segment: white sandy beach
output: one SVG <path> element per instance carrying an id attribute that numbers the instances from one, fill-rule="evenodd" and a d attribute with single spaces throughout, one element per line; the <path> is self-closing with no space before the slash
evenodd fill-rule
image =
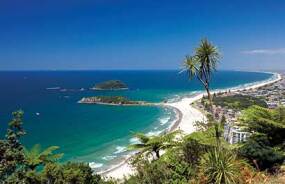
<path id="1" fill-rule="evenodd" d="M 187 97 L 183 98 L 177 102 L 169 103 L 164 104 L 165 106 L 172 107 L 179 111 L 180 115 L 177 115 L 178 120 L 171 126 L 175 126 L 174 130 L 178 129 L 182 130 L 185 134 L 189 134 L 195 131 L 195 129 L 193 125 L 193 123 L 197 121 L 201 121 L 206 120 L 204 116 L 200 111 L 195 108 L 191 106 L 192 103 L 202 98 L 205 93 L 201 93 L 191 97 Z M 103 175 L 107 177 L 111 177 L 117 179 L 121 179 L 130 175 L 134 173 L 136 171 L 126 162 L 124 162 L 116 167 L 111 169 L 108 171 L 103 173 Z M 217 90 L 213 91 L 213 93 L 224 92 L 230 90 L 233 92 L 235 91 L 242 90 L 246 90 L 258 88 L 263 86 L 266 85 L 274 83 L 282 79 L 281 75 L 276 73 L 275 73 L 273 78 L 269 80 L 264 81 L 257 83 L 250 84 L 239 87 L 225 89 L 221 90 Z"/>

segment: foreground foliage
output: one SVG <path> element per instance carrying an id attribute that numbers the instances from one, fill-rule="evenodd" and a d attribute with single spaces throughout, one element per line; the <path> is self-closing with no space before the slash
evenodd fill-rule
<path id="1" fill-rule="evenodd" d="M 29 151 L 27 148 L 24 148 L 25 161 L 28 168 L 32 170 L 35 170 L 37 166 L 45 165 L 49 163 L 53 163 L 60 159 L 60 158 L 64 155 L 60 153 L 56 154 L 52 153 L 60 148 L 57 146 L 53 146 L 49 147 L 44 150 L 41 150 L 41 146 L 39 144 L 35 144 Z"/>
<path id="2" fill-rule="evenodd" d="M 175 136 L 178 135 L 179 131 L 175 131 L 175 132 L 170 133 L 159 136 L 147 136 L 141 133 L 137 133 L 135 134 L 135 138 L 137 138 L 139 142 L 140 143 L 133 144 L 129 146 L 129 150 L 139 150 L 139 155 L 143 155 L 142 154 L 147 157 L 152 154 L 152 158 L 155 159 L 159 159 L 160 157 L 160 151 L 163 150 L 167 150 L 168 148 L 172 148 L 177 144 L 174 140 Z M 154 152 L 155 156 L 153 154 Z"/>
<path id="3" fill-rule="evenodd" d="M 281 166 L 284 161 L 284 128 L 282 124 L 284 123 L 284 109 L 269 110 L 261 107 L 254 106 L 243 112 L 241 126 L 252 134 L 248 141 L 236 146 L 230 145 L 221 137 L 219 137 L 219 144 L 217 144 L 217 138 L 221 133 L 216 134 L 216 127 L 217 123 L 211 122 L 207 125 L 199 126 L 203 127 L 198 131 L 186 136 L 178 143 L 173 147 L 168 148 L 165 154 L 161 155 L 159 159 L 149 160 L 142 156 L 139 160 L 134 163 L 134 167 L 137 169 L 137 173 L 124 182 L 127 184 L 139 183 L 148 184 L 168 184 L 173 183 L 178 184 L 201 183 L 199 184 L 214 183 L 221 184 L 244 183 L 256 184 L 269 183 L 284 183 L 284 177 L 282 180 L 282 175 L 278 177 L 274 177 L 267 172 L 259 172 L 260 168 L 278 174 L 281 169 L 272 171 L 272 167 L 276 168 Z M 258 164 L 254 164 L 251 156 L 252 153 L 256 153 L 255 158 Z M 271 141 L 258 140 L 257 136 L 268 139 Z M 256 143 L 267 144 L 267 148 L 263 145 L 256 146 Z M 207 121 L 213 121 L 211 118 Z M 268 125 L 264 122 L 271 123 Z M 223 131 L 219 127 L 218 130 Z M 252 141 L 256 142 L 253 145 Z"/>
<path id="4" fill-rule="evenodd" d="M 220 184 L 243 183 L 257 184 L 264 183 L 284 183 L 282 179 L 283 175 L 279 174 L 280 178 L 273 177 L 265 172 L 259 172 L 258 169 L 266 170 L 266 169 L 277 174 L 284 159 L 284 128 L 285 112 L 284 108 L 271 110 L 260 107 L 254 106 L 243 112 L 241 119 L 241 126 L 251 133 L 249 140 L 237 147 L 233 147 L 229 145 L 219 136 L 221 133 L 216 134 L 216 127 L 217 123 L 210 123 L 202 129 L 189 135 L 183 137 L 176 132 L 159 136 L 153 136 L 149 137 L 142 134 L 135 134 L 141 142 L 132 146 L 133 150 L 138 148 L 142 151 L 135 159 L 133 165 L 138 172 L 123 181 L 118 183 L 135 184 L 197 184 L 215 183 Z M 118 182 L 104 179 L 100 176 L 93 173 L 92 169 L 87 164 L 81 163 L 74 163 L 70 162 L 61 164 L 56 161 L 63 155 L 57 152 L 58 147 L 53 146 L 42 150 L 38 144 L 29 149 L 25 149 L 21 144 L 20 139 L 26 133 L 22 127 L 22 121 L 23 111 L 13 113 L 13 119 L 10 123 L 7 131 L 6 138 L 0 141 L 0 178 L 2 183 L 53 184 L 113 184 Z M 145 155 L 152 155 L 152 153 L 156 154 L 150 159 Z M 219 138 L 219 144 L 217 144 L 217 135 Z"/>
<path id="5" fill-rule="evenodd" d="M 237 183 L 239 182 L 241 177 L 240 173 L 240 169 L 244 167 L 245 164 L 242 160 L 238 159 L 236 154 L 229 150 L 225 149 L 213 148 L 205 154 L 203 155 L 200 167 L 202 171 L 205 175 L 210 183 L 215 183 L 219 184 L 222 183 L 226 184 Z"/>
<path id="6" fill-rule="evenodd" d="M 10 180 L 8 179 L 11 178 L 15 178 L 19 177 L 20 173 L 24 168 L 24 161 L 25 159 L 23 151 L 23 147 L 20 142 L 20 138 L 26 133 L 22 127 L 23 121 L 22 123 L 23 111 L 13 112 L 13 117 L 12 121 L 8 124 L 8 127 L 6 135 L 4 140 L 0 140 L 0 181 Z"/>
<path id="7" fill-rule="evenodd" d="M 251 133 L 251 135 L 248 140 L 242 146 L 239 151 L 241 155 L 249 159 L 257 168 L 262 170 L 269 169 L 274 169 L 284 162 L 285 156 L 285 107 L 281 107 L 274 109 L 268 109 L 257 106 L 254 106 L 244 111 L 243 115 L 240 117 L 241 125 L 245 130 Z"/>

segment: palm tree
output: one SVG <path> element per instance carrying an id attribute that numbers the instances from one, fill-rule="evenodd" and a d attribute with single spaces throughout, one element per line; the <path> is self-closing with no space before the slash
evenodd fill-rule
<path id="1" fill-rule="evenodd" d="M 56 154 L 52 153 L 60 148 L 57 146 L 53 146 L 49 147 L 44 150 L 41 150 L 41 146 L 39 144 L 35 144 L 29 151 L 27 148 L 24 148 L 24 150 L 25 160 L 27 164 L 29 169 L 34 170 L 35 170 L 37 166 L 42 165 L 53 162 L 55 162 L 63 156 L 64 155 L 62 153 Z"/>
<path id="2" fill-rule="evenodd" d="M 190 80 L 191 80 L 195 77 L 201 82 L 205 89 L 207 93 L 208 98 L 210 107 L 210 110 L 213 116 L 213 104 L 211 95 L 210 90 L 210 83 L 212 75 L 213 72 L 216 71 L 216 66 L 220 58 L 220 54 L 216 46 L 215 46 L 206 39 L 202 39 L 200 45 L 195 50 L 195 52 L 193 56 L 186 56 L 184 63 L 184 70 L 182 71 L 187 71 Z M 217 146 L 219 146 L 220 139 L 219 141 L 220 135 L 219 127 L 218 123 L 215 123 L 215 129 L 217 142 Z"/>
<path id="3" fill-rule="evenodd" d="M 220 58 L 220 54 L 217 48 L 217 47 L 210 43 L 207 39 L 203 39 L 200 44 L 195 50 L 195 52 L 194 56 L 186 56 L 184 63 L 184 70 L 187 71 L 190 80 L 191 80 L 195 77 L 201 82 L 205 89 L 207 93 L 209 102 L 210 104 L 211 110 L 212 112 L 212 100 L 210 92 L 210 83 L 213 71 L 217 70 L 216 69 L 216 66 Z"/>
<path id="4" fill-rule="evenodd" d="M 139 143 L 130 145 L 129 148 L 129 150 L 139 150 L 139 155 L 145 154 L 147 156 L 151 154 L 155 153 L 156 158 L 159 159 L 160 157 L 160 150 L 164 150 L 174 146 L 177 144 L 174 139 L 175 139 L 175 136 L 180 132 L 178 131 L 174 131 L 174 132 L 166 134 L 159 136 L 148 136 L 142 133 L 136 133 L 135 136 L 139 141 Z"/>

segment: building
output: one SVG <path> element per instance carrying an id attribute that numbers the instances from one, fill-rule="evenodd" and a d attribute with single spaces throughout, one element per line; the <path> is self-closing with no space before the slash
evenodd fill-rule
<path id="1" fill-rule="evenodd" d="M 235 144 L 237 143 L 247 141 L 245 140 L 249 137 L 250 133 L 242 131 L 240 128 L 227 125 L 225 125 L 224 137 L 226 141 L 227 140 L 230 144 Z"/>

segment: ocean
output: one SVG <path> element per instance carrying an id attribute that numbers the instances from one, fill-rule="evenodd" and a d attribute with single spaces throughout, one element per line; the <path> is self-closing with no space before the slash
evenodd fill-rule
<path id="1" fill-rule="evenodd" d="M 80 161 L 92 163 L 93 167 L 99 169 L 105 169 L 119 162 L 120 159 L 127 154 L 126 146 L 136 140 L 132 138 L 132 134 L 136 132 L 141 132 L 151 135 L 159 134 L 170 125 L 174 118 L 174 112 L 169 109 L 164 109 L 159 107 L 111 106 L 78 104 L 77 101 L 84 97 L 102 95 L 120 95 L 125 96 L 133 100 L 140 100 L 154 102 L 177 100 L 182 96 L 192 94 L 204 89 L 197 80 L 189 81 L 185 73 L 182 74 L 177 71 L 174 70 L 170 71 L 6 71 L 0 72 L 0 120 L 1 124 L 0 129 L 0 134 L 3 139 L 7 125 L 11 117 L 11 113 L 16 110 L 20 109 L 24 111 L 24 127 L 28 134 L 21 140 L 25 146 L 30 147 L 35 144 L 39 143 L 44 147 L 55 145 L 60 146 L 60 152 L 65 153 L 62 162 L 69 161 Z M 238 86 L 269 79 L 273 75 L 268 73 L 231 71 L 219 71 L 214 74 L 211 89 L 220 89 Z M 117 91 L 93 91 L 89 89 L 99 82 L 113 79 L 121 80 L 128 85 L 129 90 Z"/>

